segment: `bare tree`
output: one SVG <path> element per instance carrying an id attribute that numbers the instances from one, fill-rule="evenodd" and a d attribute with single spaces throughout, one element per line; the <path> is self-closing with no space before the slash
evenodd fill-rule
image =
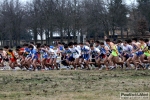
<path id="1" fill-rule="evenodd" d="M 1 17 L 0 15 L 1 19 L 1 25 L 4 25 L 2 30 L 1 30 L 3 35 L 5 36 L 3 38 L 7 39 L 7 41 L 8 39 L 10 44 L 8 45 L 13 46 L 15 43 L 15 45 L 19 45 L 20 43 L 21 36 L 20 32 L 21 33 L 23 29 L 22 25 L 23 23 L 24 11 L 22 6 L 20 2 L 19 1 L 19 0 L 14 1 L 12 0 L 10 1 L 6 0 L 2 2 L 0 11 Z M 9 35 L 9 39 L 8 37 Z"/>

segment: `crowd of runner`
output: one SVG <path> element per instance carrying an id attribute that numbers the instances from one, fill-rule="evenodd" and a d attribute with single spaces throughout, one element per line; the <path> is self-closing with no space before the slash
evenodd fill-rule
<path id="1" fill-rule="evenodd" d="M 141 69 L 148 69 L 150 61 L 150 43 L 148 39 L 142 39 L 144 38 L 136 39 L 138 38 L 134 38 L 131 40 L 122 40 L 124 41 L 119 40 L 114 42 L 109 39 L 104 39 L 106 40 L 102 42 L 96 41 L 92 44 L 88 41 L 84 42 L 86 43 L 81 43 L 71 42 L 67 44 L 63 43 L 58 43 L 58 45 L 54 47 L 46 44 L 43 45 L 39 43 L 36 44 L 32 43 L 26 43 L 21 47 L 19 46 L 14 49 L 7 47 L 9 46 L 4 46 L 4 47 L 0 49 L 0 67 L 2 68 L 6 67 L 5 62 L 9 63 L 10 68 L 15 70 L 15 67 L 20 67 L 20 69 L 31 70 L 33 71 L 38 70 L 50 70 L 57 69 L 57 70 L 61 68 L 61 66 L 67 66 L 68 68 L 72 66 L 72 70 L 83 69 L 90 70 L 90 65 L 94 65 L 96 69 L 101 70 L 110 70 L 114 69 L 118 67 L 128 69 L 136 69 L 134 70 Z M 57 57 L 61 57 L 60 61 L 59 62 Z"/>

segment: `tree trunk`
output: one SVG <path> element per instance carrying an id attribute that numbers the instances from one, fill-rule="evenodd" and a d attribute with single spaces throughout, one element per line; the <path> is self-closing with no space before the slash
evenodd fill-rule
<path id="1" fill-rule="evenodd" d="M 34 37 L 34 42 L 37 43 L 37 28 L 35 28 L 33 29 Z"/>
<path id="2" fill-rule="evenodd" d="M 41 40 L 41 44 L 43 44 L 43 33 L 41 28 L 40 30 L 40 34 Z"/>
<path id="3" fill-rule="evenodd" d="M 97 38 L 97 28 L 94 32 L 94 42 Z"/>
<path id="4" fill-rule="evenodd" d="M 90 40 L 89 39 L 89 34 L 87 32 L 86 37 L 86 39 Z M 83 40 L 83 42 L 84 42 L 84 41 Z"/>
<path id="5" fill-rule="evenodd" d="M 5 41 L 1 40 L 1 46 L 4 46 L 4 42 Z"/>
<path id="6" fill-rule="evenodd" d="M 83 33 L 81 29 L 80 33 L 81 33 L 80 40 L 81 44 L 83 41 Z"/>
<path id="7" fill-rule="evenodd" d="M 121 39 L 123 39 L 123 28 L 121 26 Z"/>
<path id="8" fill-rule="evenodd" d="M 15 46 L 15 40 L 13 38 L 11 48 Z"/>
<path id="9" fill-rule="evenodd" d="M 46 44 L 48 44 L 48 39 L 49 35 L 47 34 L 49 34 L 47 29 L 45 33 L 46 35 Z"/>
<path id="10" fill-rule="evenodd" d="M 68 35 L 68 44 L 70 41 L 70 34 L 69 27 L 67 31 Z"/>
<path id="11" fill-rule="evenodd" d="M 60 41 L 63 42 L 63 35 L 62 28 L 60 28 Z"/>
<path id="12" fill-rule="evenodd" d="M 12 41 L 13 43 L 12 38 L 12 33 L 10 31 L 9 38 L 10 42 L 9 40 L 9 45 L 11 48 L 12 44 Z"/>
<path id="13" fill-rule="evenodd" d="M 40 33 L 41 40 L 41 44 L 43 44 L 43 34 Z"/>
<path id="14" fill-rule="evenodd" d="M 76 31 L 74 29 L 73 34 L 73 41 L 76 42 Z"/>
<path id="15" fill-rule="evenodd" d="M 109 30 L 108 27 L 105 31 L 105 35 L 109 38 Z"/>
<path id="16" fill-rule="evenodd" d="M 4 37 L 2 33 L 2 46 L 4 46 Z"/>
<path id="17" fill-rule="evenodd" d="M 128 38 L 128 28 L 127 30 L 127 40 Z"/>
<path id="18" fill-rule="evenodd" d="M 113 31 L 112 38 L 113 39 L 114 39 L 115 33 L 115 29 L 113 25 L 112 33 Z"/>
<path id="19" fill-rule="evenodd" d="M 14 41 L 13 45 L 17 45 L 18 47 L 18 42 L 19 34 L 17 33 L 19 33 L 17 29 L 17 32 L 15 28 L 14 35 L 13 41 L 14 39 Z"/>
<path id="20" fill-rule="evenodd" d="M 18 38 L 18 44 L 19 46 L 21 41 L 20 37 L 20 33 L 19 31 Z"/>
<path id="21" fill-rule="evenodd" d="M 51 39 L 50 34 L 51 34 L 49 28 L 47 31 L 48 43 L 49 45 L 50 43 L 50 37 Z"/>
<path id="22" fill-rule="evenodd" d="M 51 28 L 50 35 L 50 45 L 52 45 L 53 41 L 53 30 Z"/>

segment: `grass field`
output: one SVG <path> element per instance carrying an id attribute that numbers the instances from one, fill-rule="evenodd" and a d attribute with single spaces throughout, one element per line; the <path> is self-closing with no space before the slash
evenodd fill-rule
<path id="1" fill-rule="evenodd" d="M 131 70 L 129 71 L 124 71 L 117 69 L 119 70 L 109 71 L 103 71 L 93 70 L 89 71 L 85 70 L 71 71 L 71 70 L 49 71 L 28 72 L 26 71 L 0 71 L 0 100 L 120 100 L 120 92 L 150 92 L 150 70 L 140 71 Z"/>

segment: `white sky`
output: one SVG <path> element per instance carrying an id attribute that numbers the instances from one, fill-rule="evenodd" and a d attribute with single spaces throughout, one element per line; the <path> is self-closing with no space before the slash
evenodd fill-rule
<path id="1" fill-rule="evenodd" d="M 31 0 L 18 0 L 25 3 L 28 1 L 33 1 Z"/>
<path id="2" fill-rule="evenodd" d="M 129 6 L 131 3 L 135 3 L 136 5 L 137 1 L 136 3 L 137 0 L 125 0 L 125 1 Z"/>
<path id="3" fill-rule="evenodd" d="M 122 0 L 124 1 L 129 5 L 132 3 L 136 3 L 136 0 Z M 26 1 L 30 1 L 29 2 L 33 0 L 19 0 L 22 2 L 26 3 Z"/>

